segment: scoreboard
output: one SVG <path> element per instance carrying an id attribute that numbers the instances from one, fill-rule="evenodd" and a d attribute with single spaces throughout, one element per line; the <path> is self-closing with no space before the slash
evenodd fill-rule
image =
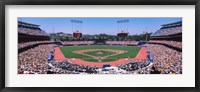
<path id="1" fill-rule="evenodd" d="M 82 33 L 73 33 L 73 37 L 76 38 L 81 38 L 82 37 Z"/>
<path id="2" fill-rule="evenodd" d="M 127 37 L 128 35 L 128 33 L 118 33 L 117 36 L 122 37 Z"/>

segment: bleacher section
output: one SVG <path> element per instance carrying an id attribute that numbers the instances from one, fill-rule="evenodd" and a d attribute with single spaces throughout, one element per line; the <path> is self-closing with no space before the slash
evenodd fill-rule
<path id="1" fill-rule="evenodd" d="M 39 27 L 39 25 L 27 23 L 25 22 L 18 21 L 18 43 L 25 42 L 36 41 L 40 41 L 49 40 L 50 38 L 48 34 L 43 30 Z"/>
<path id="2" fill-rule="evenodd" d="M 51 43 L 49 35 L 43 30 L 38 26 L 40 25 L 28 23 L 24 22 L 18 21 L 18 53 L 20 53 L 30 48 L 32 48 L 41 44 L 47 44 Z"/>
<path id="3" fill-rule="evenodd" d="M 169 45 L 175 47 L 180 48 L 181 50 L 182 46 L 182 42 L 173 41 L 161 40 L 151 40 L 148 42 L 153 43 L 157 43 Z"/>
<path id="4" fill-rule="evenodd" d="M 148 41 L 148 43 L 153 44 L 157 44 L 164 45 L 171 48 L 176 49 L 178 51 L 182 51 L 182 21 L 178 21 L 178 22 L 171 23 L 162 25 L 163 26 L 159 29 L 161 30 L 159 30 L 152 35 L 151 35 L 150 39 L 152 40 Z"/>
<path id="5" fill-rule="evenodd" d="M 136 45 L 140 42 L 136 41 L 106 41 L 106 44 L 109 45 Z"/>
<path id="6" fill-rule="evenodd" d="M 178 21 L 180 22 L 176 22 L 162 25 L 162 27 L 156 32 L 151 36 L 167 36 L 177 34 L 182 33 L 182 21 Z"/>
<path id="7" fill-rule="evenodd" d="M 40 29 L 39 26 L 39 25 L 27 23 L 25 22 L 18 21 L 18 33 L 29 35 L 38 36 L 49 36 L 45 31 Z"/>

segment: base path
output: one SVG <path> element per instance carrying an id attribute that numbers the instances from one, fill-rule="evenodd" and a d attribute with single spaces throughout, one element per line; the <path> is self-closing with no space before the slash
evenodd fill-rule
<path id="1" fill-rule="evenodd" d="M 145 47 L 141 47 L 140 51 L 139 52 L 135 58 L 128 58 L 120 59 L 116 61 L 108 62 L 90 62 L 75 58 L 65 58 L 60 49 L 58 48 L 60 47 L 56 47 L 54 48 L 55 50 L 54 59 L 59 62 L 59 61 L 66 60 L 67 60 L 76 64 L 87 66 L 94 66 L 101 67 L 105 64 L 110 64 L 112 66 L 116 66 L 122 64 L 127 63 L 131 60 L 145 60 L 147 55 L 146 50 L 146 48 Z"/>
<path id="2" fill-rule="evenodd" d="M 59 47 L 55 47 L 54 50 L 55 50 L 54 55 L 54 59 L 58 61 L 63 60 L 65 60 L 65 58 Z"/>

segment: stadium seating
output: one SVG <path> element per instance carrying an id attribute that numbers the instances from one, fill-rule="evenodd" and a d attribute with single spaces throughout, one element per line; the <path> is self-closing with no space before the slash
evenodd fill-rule
<path id="1" fill-rule="evenodd" d="M 182 34 L 182 22 L 177 22 L 163 25 L 163 27 L 152 35 L 152 37 L 159 37 L 155 40 L 156 39 L 151 39 L 148 43 L 144 42 L 143 41 L 141 45 L 145 44 L 148 54 L 146 55 L 148 55 L 146 60 L 128 60 L 128 63 L 121 64 L 114 67 L 110 66 L 114 69 L 106 69 L 107 67 L 86 66 L 77 64 L 68 60 L 57 60 L 57 61 L 53 59 L 54 51 L 54 47 L 59 45 L 55 44 L 51 44 L 53 43 L 49 40 L 46 40 L 49 36 L 45 31 L 40 29 L 38 25 L 28 23 L 20 22 L 19 21 L 18 34 L 20 34 L 20 38 L 22 35 L 23 37 L 28 39 L 25 41 L 19 40 L 18 46 L 18 50 L 21 49 L 29 47 L 28 49 L 18 54 L 18 74 L 151 74 L 155 73 L 160 74 L 182 74 L 182 52 L 176 50 L 172 48 L 167 47 L 161 44 L 165 44 L 182 49 L 182 41 L 170 40 L 169 41 L 170 35 Z M 137 45 L 141 42 L 132 40 L 133 41 L 111 41 L 107 40 L 105 45 Z M 93 45 L 95 41 L 62 41 L 60 45 L 60 46 L 65 45 Z M 37 38 L 38 37 L 45 37 L 39 40 L 33 38 Z M 38 46 L 32 47 L 30 47 L 37 44 L 39 44 Z M 166 37 L 163 41 L 163 37 Z M 162 40 L 159 38 L 161 36 Z M 155 44 L 150 44 L 152 43 L 157 43 Z"/>
<path id="2" fill-rule="evenodd" d="M 165 36 L 177 34 L 182 33 L 182 21 L 180 21 L 178 22 L 171 23 L 167 24 L 161 26 L 163 27 L 159 29 L 161 30 L 159 30 L 153 34 L 151 35 L 154 36 Z"/>
<path id="3" fill-rule="evenodd" d="M 136 45 L 140 42 L 136 41 L 106 41 L 106 44 L 111 45 Z"/>
<path id="4" fill-rule="evenodd" d="M 151 40 L 148 42 L 153 43 L 158 43 L 165 44 L 179 48 L 182 48 L 182 42 L 175 41 L 161 40 Z"/>

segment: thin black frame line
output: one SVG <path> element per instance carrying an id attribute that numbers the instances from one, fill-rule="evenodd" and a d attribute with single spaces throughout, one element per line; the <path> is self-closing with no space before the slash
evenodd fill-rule
<path id="1" fill-rule="evenodd" d="M 163 1 L 157 0 L 122 0 L 124 1 L 118 0 L 38 0 L 36 1 L 32 0 L 26 1 L 28 0 L 11 0 L 7 1 L 4 1 L 6 5 L 194 5 L 200 0 L 161 0 Z"/>
<path id="2" fill-rule="evenodd" d="M 1 38 L 1 43 L 0 41 L 1 47 L 0 49 L 1 53 L 0 51 L 1 55 L 0 58 L 1 56 L 0 60 L 1 58 L 1 64 L 0 62 L 1 66 L 0 64 L 1 68 L 0 69 L 1 69 L 0 74 L 1 81 L 0 79 L 1 86 L 0 84 L 1 89 L 5 88 L 5 8 L 4 3 L 1 3 L 0 9 L 1 9 L 2 16 L 0 17 L 1 23 L 0 22 L 1 26 L 0 27 L 2 28 L 1 31 L 1 36 L 0 34 Z"/>
<path id="3" fill-rule="evenodd" d="M 1 41 L 2 44 L 1 45 L 1 65 L 1 80 L 0 82 L 4 84 L 2 84 L 0 85 L 1 87 L 1 91 L 10 91 L 8 90 L 16 91 L 29 90 L 29 91 L 34 89 L 35 91 L 39 90 L 44 91 L 49 89 L 53 91 L 56 91 L 60 89 L 58 88 L 45 88 L 47 87 L 39 88 L 23 88 L 9 87 L 5 87 L 5 67 L 5 23 L 5 5 L 46 5 L 53 4 L 51 5 L 59 4 L 63 5 L 61 3 L 57 3 L 41 2 L 37 3 L 25 2 L 21 2 L 20 1 L 18 2 L 4 2 L 0 5 L 2 5 L 0 8 L 2 8 L 1 11 L 3 15 L 2 16 L 0 19 L 1 20 L 2 20 L 0 24 L 2 25 L 1 38 L 2 38 Z M 176 87 L 172 88 L 165 87 L 163 88 L 146 88 L 148 89 L 140 88 L 131 88 L 133 89 L 127 88 L 116 88 L 115 87 L 116 91 L 121 91 L 125 90 L 130 91 L 153 91 L 151 92 L 156 91 L 181 91 L 179 90 L 189 92 L 199 91 L 199 71 L 199 67 L 198 69 L 199 63 L 196 61 L 198 60 L 198 56 L 199 48 L 198 49 L 198 53 L 196 50 L 195 54 L 196 58 L 195 59 L 195 87 L 183 88 Z M 177 0 L 176 3 L 170 2 L 171 3 L 166 3 L 162 1 L 159 2 L 158 0 L 156 3 L 156 5 L 160 5 L 172 4 L 172 3 L 177 5 L 177 2 L 179 3 L 178 5 L 195 5 L 195 18 L 196 16 L 195 23 L 195 40 L 198 36 L 198 40 L 200 37 L 197 35 L 199 35 L 199 20 L 200 20 L 198 16 L 199 16 L 200 4 L 199 0 L 191 0 L 191 2 L 183 2 L 189 0 L 185 0 L 179 1 Z M 82 88 L 79 90 L 78 89 L 74 90 L 74 88 L 60 88 L 61 91 L 67 91 L 65 90 L 72 91 L 92 91 L 88 89 L 92 89 L 94 91 L 104 91 L 115 90 L 113 89 L 107 88 L 101 89 L 103 88 L 87 88 L 87 90 L 81 90 Z M 143 3 L 144 5 L 155 4 L 155 1 L 154 3 L 150 2 L 152 3 Z M 198 44 L 195 45 L 195 49 L 198 45 L 199 46 L 199 42 L 196 40 L 195 43 L 198 43 Z M 76 4 L 78 3 L 67 3 L 70 5 Z M 136 3 L 137 6 L 139 4 L 137 3 Z M 131 5 L 135 5 L 136 4 L 131 4 Z M 97 4 L 101 4 L 103 3 L 99 3 Z M 63 3 L 64 5 L 66 4 L 64 3 Z M 104 4 L 106 3 L 105 1 Z M 90 4 L 92 4 L 91 2 Z M 122 2 L 121 4 L 123 4 Z M 142 4 L 141 2 L 140 4 Z M 96 5 L 95 3 L 94 5 Z M 2 90 L 3 89 L 5 90 Z"/>
<path id="4" fill-rule="evenodd" d="M 16 17 L 19 18 L 84 18 L 82 19 L 87 18 L 184 18 L 182 17 Z"/>
<path id="5" fill-rule="evenodd" d="M 196 42 L 195 46 L 195 50 L 196 48 L 195 53 L 195 88 L 200 89 L 200 82 L 199 84 L 200 80 L 200 67 L 199 69 L 200 66 L 199 59 L 197 55 L 199 55 L 200 49 L 199 48 L 200 44 L 199 39 L 200 41 L 200 31 L 199 33 L 200 27 L 200 1 L 196 3 L 195 6 L 195 44 Z"/>
<path id="6" fill-rule="evenodd" d="M 4 19 L 4 21 L 5 21 L 5 20 Z"/>

